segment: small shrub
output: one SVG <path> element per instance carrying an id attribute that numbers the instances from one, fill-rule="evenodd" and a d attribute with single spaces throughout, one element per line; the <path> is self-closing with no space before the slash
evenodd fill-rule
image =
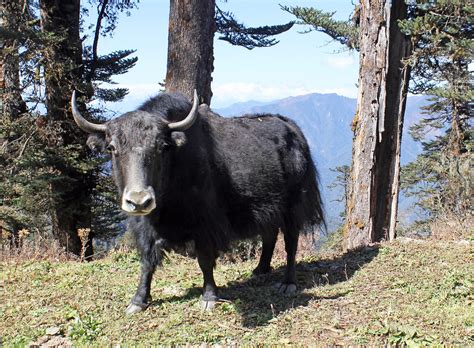
<path id="1" fill-rule="evenodd" d="M 34 260 L 39 261 L 43 260 L 58 261 L 74 260 L 78 257 L 67 252 L 60 246 L 58 241 L 48 234 L 34 233 L 25 233 L 26 230 L 21 233 L 21 242 L 16 245 L 10 242 L 7 238 L 3 238 L 3 231 L 2 234 L 2 238 L 0 238 L 0 262 L 10 262 L 14 263 L 29 260 L 29 261 Z"/>
<path id="2" fill-rule="evenodd" d="M 82 318 L 78 315 L 75 316 L 73 324 L 69 329 L 69 335 L 71 339 L 80 343 L 84 344 L 92 342 L 98 337 L 101 332 L 101 323 L 97 320 L 93 314 L 89 314 Z"/>
<path id="3" fill-rule="evenodd" d="M 321 251 L 326 252 L 342 252 L 344 248 L 344 226 L 341 226 L 341 227 L 327 236 L 325 241 L 322 243 L 321 247 Z"/>

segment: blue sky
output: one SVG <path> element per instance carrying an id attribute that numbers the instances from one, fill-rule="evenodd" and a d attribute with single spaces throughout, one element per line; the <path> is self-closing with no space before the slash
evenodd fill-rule
<path id="1" fill-rule="evenodd" d="M 216 108 L 224 107 L 236 102 L 251 100 L 265 101 L 314 92 L 331 93 L 355 97 L 357 92 L 358 58 L 357 52 L 348 52 L 339 44 L 331 41 L 329 37 L 323 34 L 314 32 L 303 34 L 298 33 L 306 29 L 302 26 L 295 26 L 289 31 L 277 37 L 280 43 L 273 47 L 250 50 L 233 46 L 216 38 L 214 44 L 214 54 L 213 93 L 212 106 Z M 122 16 L 113 38 L 103 38 L 99 46 L 99 52 L 105 53 L 115 50 L 132 48 L 137 50 L 136 54 L 139 59 L 136 66 L 128 73 L 114 79 L 120 85 L 130 88 L 130 93 L 123 102 L 113 108 L 134 108 L 148 97 L 157 93 L 161 87 L 157 84 L 163 81 L 166 71 L 169 0 L 141 0 L 138 9 L 133 10 L 130 17 Z M 329 11 L 337 11 L 336 18 L 348 19 L 353 7 L 351 0 L 299 0 L 295 1 L 247 0 L 216 1 L 222 10 L 233 12 L 239 20 L 249 26 L 256 26 L 268 24 L 282 24 L 295 19 L 293 16 L 281 10 L 279 4 L 293 6 L 312 6 Z"/>

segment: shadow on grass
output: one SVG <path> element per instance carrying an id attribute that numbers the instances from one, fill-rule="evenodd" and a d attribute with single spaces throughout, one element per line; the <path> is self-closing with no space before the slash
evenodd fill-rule
<path id="1" fill-rule="evenodd" d="M 186 293 L 182 295 L 177 295 L 169 297 L 156 299 L 151 302 L 150 306 L 156 306 L 158 307 L 165 303 L 174 303 L 185 302 L 201 297 L 202 293 L 202 288 L 200 287 L 192 287 L 188 289 L 187 289 Z"/>
<path id="2" fill-rule="evenodd" d="M 220 289 L 220 295 L 234 302 L 237 310 L 242 315 L 244 327 L 255 327 L 265 325 L 273 318 L 289 309 L 300 306 L 307 306 L 311 300 L 324 299 L 335 299 L 346 296 L 348 292 L 344 292 L 324 297 L 316 297 L 310 294 L 301 292 L 302 290 L 319 286 L 347 281 L 353 276 L 355 272 L 374 259 L 378 253 L 378 247 L 367 247 L 350 251 L 334 259 L 321 259 L 311 262 L 298 262 L 297 269 L 298 292 L 294 295 L 289 296 L 280 294 L 274 287 L 275 283 L 282 281 L 285 269 L 283 265 L 269 274 L 248 279 L 235 281 Z"/>
<path id="3" fill-rule="evenodd" d="M 243 319 L 242 326 L 250 328 L 266 325 L 269 321 L 288 309 L 301 306 L 307 306 L 311 300 L 335 299 L 343 297 L 348 293 L 343 291 L 334 295 L 318 297 L 302 292 L 302 290 L 319 286 L 347 281 L 353 276 L 355 272 L 373 260 L 378 255 L 378 246 L 349 251 L 338 257 L 331 259 L 319 259 L 312 262 L 298 262 L 297 267 L 298 293 L 290 296 L 279 294 L 273 284 L 282 281 L 285 269 L 284 265 L 274 270 L 270 274 L 253 277 L 249 279 L 238 279 L 219 288 L 219 295 L 226 300 L 230 300 Z M 201 288 L 194 287 L 187 290 L 184 295 L 169 297 L 165 299 L 158 299 L 152 302 L 152 306 L 159 306 L 166 302 L 181 302 L 195 299 L 201 296 Z"/>

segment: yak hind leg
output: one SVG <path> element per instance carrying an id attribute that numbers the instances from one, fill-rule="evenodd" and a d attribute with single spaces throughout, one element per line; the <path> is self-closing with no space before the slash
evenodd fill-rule
<path id="1" fill-rule="evenodd" d="M 205 310 L 212 310 L 215 306 L 219 299 L 217 295 L 217 286 L 215 282 L 213 274 L 213 270 L 216 264 L 217 253 L 212 250 L 205 251 L 197 246 L 196 251 L 199 265 L 203 274 L 203 278 L 204 282 L 203 287 L 203 293 L 201 303 L 202 308 Z"/>
<path id="2" fill-rule="evenodd" d="M 277 284 L 278 290 L 280 293 L 287 294 L 294 294 L 297 288 L 296 283 L 296 254 L 299 234 L 292 234 L 287 231 L 284 231 L 285 248 L 287 255 L 287 264 L 283 282 Z"/>
<path id="3" fill-rule="evenodd" d="M 278 233 L 278 229 L 273 232 L 262 234 L 262 251 L 259 262 L 257 266 L 253 271 L 253 275 L 259 275 L 268 273 L 272 270 L 271 265 L 271 261 L 277 239 Z"/>

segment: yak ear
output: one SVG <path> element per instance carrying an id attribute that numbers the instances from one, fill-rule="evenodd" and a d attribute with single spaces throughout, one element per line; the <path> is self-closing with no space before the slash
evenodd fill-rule
<path id="1" fill-rule="evenodd" d="M 90 149 L 96 152 L 104 152 L 105 150 L 106 143 L 105 139 L 105 135 L 102 133 L 93 133 L 89 135 L 89 136 L 86 143 Z"/>
<path id="2" fill-rule="evenodd" d="M 175 131 L 171 132 L 171 138 L 172 142 L 175 146 L 180 147 L 186 144 L 187 139 L 185 134 L 183 133 L 185 132 L 178 131 Z"/>

